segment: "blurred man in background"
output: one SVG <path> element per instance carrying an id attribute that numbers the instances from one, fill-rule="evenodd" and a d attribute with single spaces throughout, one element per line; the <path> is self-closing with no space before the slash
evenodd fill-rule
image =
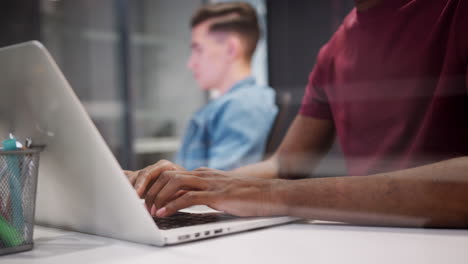
<path id="1" fill-rule="evenodd" d="M 256 13 L 253 7 L 246 3 L 240 3 L 232 2 L 207 5 L 197 11 L 192 18 L 191 23 L 192 30 L 191 55 L 188 61 L 188 67 L 193 73 L 195 79 L 202 90 L 216 92 L 219 96 L 211 101 L 193 116 L 186 130 L 182 146 L 177 155 L 176 162 L 189 170 L 205 167 L 228 170 L 259 161 L 263 158 L 267 139 L 277 112 L 274 90 L 267 86 L 259 85 L 252 76 L 251 61 L 260 37 L 260 30 Z"/>

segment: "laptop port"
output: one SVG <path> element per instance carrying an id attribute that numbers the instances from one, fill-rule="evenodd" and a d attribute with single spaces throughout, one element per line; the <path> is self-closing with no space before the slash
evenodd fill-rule
<path id="1" fill-rule="evenodd" d="M 178 237 L 179 242 L 180 241 L 184 241 L 190 239 L 190 235 L 182 235 Z"/>
<path id="2" fill-rule="evenodd" d="M 214 234 L 218 234 L 222 233 L 223 230 L 221 229 L 216 229 L 215 231 L 214 229 Z"/>
<path id="3" fill-rule="evenodd" d="M 204 235 L 206 236 L 210 235 L 210 231 L 205 231 Z"/>
<path id="4" fill-rule="evenodd" d="M 200 237 L 200 233 L 195 233 L 194 237 L 196 238 Z"/>

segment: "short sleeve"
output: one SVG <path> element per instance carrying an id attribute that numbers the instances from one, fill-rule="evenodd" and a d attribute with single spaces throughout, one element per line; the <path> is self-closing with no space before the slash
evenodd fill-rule
<path id="1" fill-rule="evenodd" d="M 302 102 L 299 114 L 304 116 L 317 118 L 320 119 L 332 120 L 332 113 L 330 107 L 329 101 L 325 90 L 326 86 L 326 81 L 328 78 L 326 69 L 327 67 L 325 62 L 324 57 L 325 48 L 322 48 L 319 54 L 316 65 L 309 76 L 309 79 Z"/>

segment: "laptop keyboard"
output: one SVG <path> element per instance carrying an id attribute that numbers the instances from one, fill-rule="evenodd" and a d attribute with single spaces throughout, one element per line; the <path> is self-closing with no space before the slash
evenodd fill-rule
<path id="1" fill-rule="evenodd" d="M 155 217 L 153 218 L 157 225 L 160 229 L 165 230 L 189 226 L 204 224 L 222 221 L 231 219 L 236 218 L 235 216 L 225 215 L 227 214 L 205 213 L 206 214 L 178 212 L 173 215 L 169 217 L 161 218 Z"/>

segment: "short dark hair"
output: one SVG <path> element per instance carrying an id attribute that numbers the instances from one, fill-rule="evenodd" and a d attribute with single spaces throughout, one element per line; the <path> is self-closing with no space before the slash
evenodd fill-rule
<path id="1" fill-rule="evenodd" d="M 209 4 L 202 7 L 197 11 L 196 11 L 191 20 L 191 28 L 193 28 L 200 24 L 209 20 L 214 19 L 209 29 L 210 32 L 225 32 L 238 34 L 245 41 L 246 55 L 248 59 L 251 59 L 254 53 L 260 37 L 260 29 L 256 12 L 254 8 L 250 4 L 243 2 L 227 2 L 221 3 Z"/>

